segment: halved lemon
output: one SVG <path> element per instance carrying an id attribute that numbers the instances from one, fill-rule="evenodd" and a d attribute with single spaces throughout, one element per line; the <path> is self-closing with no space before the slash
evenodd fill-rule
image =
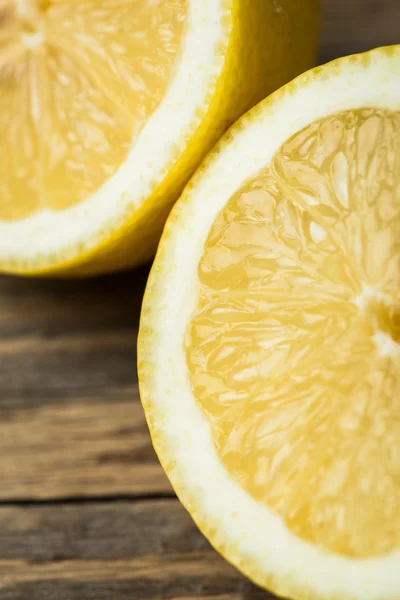
<path id="1" fill-rule="evenodd" d="M 167 214 L 193 170 L 225 129 L 242 113 L 297 73 L 311 66 L 315 48 L 318 16 L 318 0 L 89 0 L 0 0 L 0 270 L 28 274 L 87 274 L 118 269 L 145 261 L 154 253 Z"/>
<path id="2" fill-rule="evenodd" d="M 141 395 L 156 451 L 182 502 L 207 537 L 224 556 L 257 583 L 281 595 L 305 599 L 400 600 L 400 46 L 396 46 L 338 60 L 300 76 L 249 112 L 228 132 L 191 181 L 167 223 L 145 295 L 139 343 L 139 362 Z"/>

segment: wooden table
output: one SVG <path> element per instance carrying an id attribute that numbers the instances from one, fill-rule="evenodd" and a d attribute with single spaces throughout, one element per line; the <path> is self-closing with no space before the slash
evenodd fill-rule
<path id="1" fill-rule="evenodd" d="M 123 600 L 162 599 L 255 600 L 269 596 L 248 582 L 212 550 L 177 500 L 153 452 L 138 396 L 135 348 L 141 300 L 148 269 L 141 270 L 95 280 L 66 282 L 34 281 L 0 277 L 0 600 Z M 340 55 L 400 41 L 400 0 L 326 0 L 320 59 L 324 61 Z"/>

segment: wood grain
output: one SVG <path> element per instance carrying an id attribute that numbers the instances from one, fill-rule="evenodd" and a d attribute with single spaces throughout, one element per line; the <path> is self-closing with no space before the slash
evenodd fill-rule
<path id="1" fill-rule="evenodd" d="M 66 282 L 35 281 L 0 278 L 0 474 L 1 480 L 0 499 L 40 499 L 173 493 L 152 448 L 137 389 L 135 344 L 141 297 L 147 273 L 143 270 L 128 274 L 88 281 Z"/>
<path id="2" fill-rule="evenodd" d="M 18 395 L 31 396 L 44 391 L 57 397 L 71 397 L 83 390 L 106 391 L 136 385 L 136 340 L 141 302 L 147 275 L 147 268 L 120 275 L 82 281 L 46 281 L 0 277 L 0 388 L 3 397 L 13 398 Z"/>
<path id="3" fill-rule="evenodd" d="M 92 598 L 98 600 L 133 600 L 165 598 L 181 599 L 256 600 L 271 597 L 251 584 L 212 550 L 184 510 L 175 500 L 161 500 L 156 502 L 120 502 L 109 504 L 100 503 L 41 506 L 7 507 L 0 508 L 0 596 L 2 600 L 51 599 Z"/>
<path id="4" fill-rule="evenodd" d="M 151 447 L 148 431 L 140 404 L 131 400 L 138 396 L 135 389 L 115 392 L 106 398 L 100 395 L 79 397 L 56 404 L 35 402 L 36 406 L 16 411 L 6 418 L 0 409 L 0 476 L 2 483 L 0 490 L 0 499 L 16 500 L 126 495 L 173 494 L 169 484 Z"/>
<path id="5" fill-rule="evenodd" d="M 323 0 L 323 25 L 320 52 L 320 62 L 325 62 L 341 56 L 369 50 L 375 47 L 400 43 L 400 2 L 396 0 Z"/>

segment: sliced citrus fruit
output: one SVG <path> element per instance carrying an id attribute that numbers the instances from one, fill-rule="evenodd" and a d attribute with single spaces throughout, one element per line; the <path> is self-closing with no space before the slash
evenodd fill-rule
<path id="1" fill-rule="evenodd" d="M 316 42 L 319 0 L 215 0 L 208 2 L 189 0 L 0 0 L 0 270 L 28 274 L 88 274 L 132 266 L 149 258 L 154 251 L 167 214 L 194 169 L 222 132 L 244 111 L 299 72 L 311 66 Z"/>
<path id="2" fill-rule="evenodd" d="M 338 60 L 300 76 L 249 112 L 226 134 L 192 180 L 169 218 L 149 281 L 144 303 L 139 344 L 139 363 L 141 395 L 157 453 L 182 502 L 211 542 L 225 557 L 260 585 L 291 598 L 334 598 L 358 600 L 399 600 L 400 594 L 400 48 L 396 46 Z"/>

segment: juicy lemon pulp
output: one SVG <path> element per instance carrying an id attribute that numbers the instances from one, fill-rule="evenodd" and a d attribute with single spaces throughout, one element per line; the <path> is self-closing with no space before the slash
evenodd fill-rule
<path id="1" fill-rule="evenodd" d="M 187 10 L 187 0 L 91 0 L 80 2 L 73 0 L 0 0 L 0 199 L 0 220 L 19 220 L 43 209 L 61 210 L 76 204 L 92 194 L 114 174 L 125 158 L 136 136 L 165 94 L 183 34 Z"/>
<path id="2" fill-rule="evenodd" d="M 300 538 L 339 554 L 359 558 L 383 555 L 400 546 L 400 113 L 371 108 L 341 112 L 314 123 L 292 137 L 277 152 L 269 168 L 250 181 L 231 198 L 215 222 L 207 240 L 199 266 L 199 302 L 187 329 L 186 354 L 193 393 L 210 423 L 217 452 L 226 469 L 247 492 L 279 514 L 290 530 Z"/>

